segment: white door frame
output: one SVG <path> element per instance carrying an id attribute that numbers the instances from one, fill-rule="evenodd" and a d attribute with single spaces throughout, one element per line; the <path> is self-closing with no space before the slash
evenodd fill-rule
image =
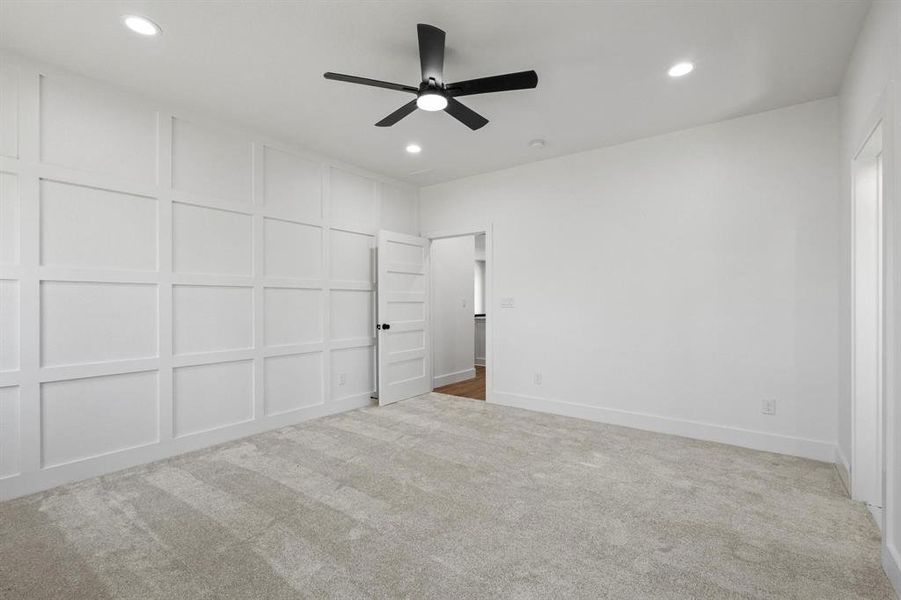
<path id="1" fill-rule="evenodd" d="M 486 355 L 485 359 L 486 379 L 486 402 L 493 402 L 493 382 L 494 366 L 493 337 L 494 324 L 497 317 L 493 302 L 494 288 L 493 223 L 488 223 L 481 226 L 462 227 L 457 229 L 440 230 L 421 234 L 425 238 L 433 241 L 438 239 L 468 236 L 485 235 L 485 255 L 486 259 L 485 286 L 485 308 L 487 316 L 486 321 Z M 432 358 L 430 362 L 430 369 L 434 370 L 434 336 L 432 336 L 431 347 Z M 431 312 L 429 328 L 433 330 L 432 318 L 434 313 Z M 434 300 L 431 295 L 434 291 L 430 289 L 430 304 L 434 304 Z M 430 381 L 434 381 L 434 374 L 430 370 Z"/>
<path id="2" fill-rule="evenodd" d="M 852 497 L 865 501 L 881 527 L 884 489 L 883 465 L 885 460 L 884 443 L 885 404 L 884 385 L 884 289 L 884 269 L 885 257 L 882 175 L 883 128 L 881 119 L 871 130 L 852 160 L 851 177 L 852 188 L 851 241 L 852 258 L 851 321 L 851 359 L 852 426 L 851 487 Z M 876 345 L 873 363 L 866 374 L 858 373 L 858 334 L 869 335 L 857 329 L 859 312 L 869 310 L 858 305 L 858 261 L 876 259 L 875 272 L 875 307 L 870 306 L 875 312 L 875 339 L 862 340 Z M 858 218 L 860 202 L 873 202 L 871 192 L 876 192 L 875 205 L 875 256 L 859 256 L 858 240 L 860 232 Z M 874 375 L 875 415 L 870 410 L 874 407 L 864 405 L 858 394 L 861 382 Z M 863 169 L 869 170 L 864 179 L 859 178 Z"/>
<path id="3" fill-rule="evenodd" d="M 901 181 L 894 173 L 901 164 L 900 148 L 894 147 L 894 141 L 901 132 L 901 122 L 896 123 L 894 109 L 897 91 L 894 84 L 889 84 L 876 104 L 860 133 L 849 164 L 851 190 L 850 216 L 851 284 L 850 294 L 851 452 L 850 478 L 852 498 L 859 499 L 859 489 L 855 482 L 859 461 L 864 457 L 856 456 L 859 440 L 874 436 L 874 432 L 865 430 L 863 424 L 857 422 L 855 357 L 856 334 L 856 252 L 857 166 L 869 149 L 870 141 L 877 132 L 881 135 L 881 206 L 879 239 L 881 259 L 878 328 L 880 352 L 879 363 L 878 400 L 881 414 L 880 449 L 881 472 L 877 476 L 881 485 L 881 510 L 872 511 L 883 532 L 883 562 L 901 563 L 893 533 L 896 527 L 892 522 L 897 503 L 901 498 L 896 497 L 895 491 L 901 440 L 896 439 L 901 433 L 896 427 L 901 407 L 901 373 L 896 372 L 901 364 L 901 355 L 897 350 L 901 329 L 901 277 L 895 273 L 901 262 Z"/>

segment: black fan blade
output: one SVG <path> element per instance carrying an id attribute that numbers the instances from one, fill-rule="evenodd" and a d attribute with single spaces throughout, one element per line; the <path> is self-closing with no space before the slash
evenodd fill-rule
<path id="1" fill-rule="evenodd" d="M 413 93 L 418 93 L 418 88 L 410 86 L 349 75 L 330 72 L 326 72 L 323 76 L 327 79 L 365 85 L 382 88 Z"/>
<path id="2" fill-rule="evenodd" d="M 449 114 L 473 130 L 477 130 L 489 122 L 487 119 L 467 107 L 453 98 L 448 98 L 448 105 L 444 110 Z"/>
<path id="3" fill-rule="evenodd" d="M 455 97 L 478 94 L 533 88 L 537 87 L 538 79 L 537 74 L 534 70 L 526 71 L 456 82 L 446 86 L 447 94 Z"/>
<path id="4" fill-rule="evenodd" d="M 416 110 L 417 106 L 416 100 L 414 99 L 375 124 L 378 127 L 389 127 L 393 125 Z"/>
<path id="5" fill-rule="evenodd" d="M 445 39 L 446 35 L 444 31 L 433 26 L 425 24 L 418 24 L 417 26 L 422 78 L 423 82 L 433 79 L 440 85 L 443 81 L 443 71 L 445 48 Z"/>

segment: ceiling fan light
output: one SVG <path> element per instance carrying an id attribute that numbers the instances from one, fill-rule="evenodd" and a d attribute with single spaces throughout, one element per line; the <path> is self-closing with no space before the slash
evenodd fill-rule
<path id="1" fill-rule="evenodd" d="M 418 97 L 416 101 L 417 107 L 426 111 L 438 111 L 443 110 L 447 107 L 448 101 L 443 95 L 432 93 L 427 94 L 423 94 Z"/>

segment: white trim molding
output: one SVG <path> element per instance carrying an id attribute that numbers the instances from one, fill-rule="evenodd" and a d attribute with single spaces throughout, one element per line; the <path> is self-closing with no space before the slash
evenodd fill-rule
<path id="1" fill-rule="evenodd" d="M 834 463 L 836 470 L 848 496 L 850 497 L 851 493 L 851 473 L 850 464 L 844 453 L 839 445 L 836 445 Z"/>
<path id="2" fill-rule="evenodd" d="M 889 580 L 892 585 L 899 600 L 901 600 L 901 554 L 893 547 L 884 544 L 882 547 L 882 566 Z"/>
<path id="3" fill-rule="evenodd" d="M 494 238 L 493 223 L 489 222 L 481 225 L 421 233 L 422 237 L 432 240 L 470 235 L 485 235 L 485 304 L 486 310 L 490 311 L 490 307 L 494 306 Z M 478 366 L 484 366 L 486 370 L 486 400 L 491 401 L 493 394 L 494 353 L 493 348 L 495 318 L 488 318 L 486 322 L 486 350 L 483 364 Z M 434 357 L 434 346 L 431 350 Z M 420 220 L 420 230 L 422 230 L 422 224 Z M 434 301 L 430 294 L 430 302 Z"/>
<path id="4" fill-rule="evenodd" d="M 418 189 L 412 186 L 252 132 L 2 51 L 0 59 L 13 110 L 0 135 L 15 142 L 0 148 L 4 201 L 8 190 L 19 215 L 9 220 L 17 234 L 0 260 L 1 304 L 18 307 L 11 320 L 19 324 L 12 357 L 0 375 L 0 501 L 345 410 L 369 406 L 375 376 L 373 331 L 366 331 L 375 281 L 365 265 L 373 255 L 374 236 L 389 214 L 392 226 L 414 234 L 418 229 Z M 99 216 L 139 223 L 140 238 L 119 240 L 84 254 L 84 236 L 42 235 L 42 223 L 52 214 L 53 202 L 68 206 L 81 201 Z M 266 331 L 292 319 L 296 306 L 266 309 L 268 294 L 309 297 L 311 321 L 303 333 L 269 340 Z M 213 253 L 201 243 L 188 249 L 194 263 L 179 258 L 179 226 L 201 230 L 210 223 L 238 242 Z M 225 417 L 196 390 L 216 380 L 224 372 L 239 382 Z M 220 312 L 199 329 L 191 330 L 204 295 L 214 291 L 229 299 L 231 312 Z M 71 327 L 87 309 L 55 313 L 55 330 L 43 323 L 47 306 L 65 307 L 73 297 L 102 317 L 78 330 Z M 89 348 L 77 340 L 91 340 L 84 327 L 137 325 L 136 336 L 120 330 L 117 345 L 103 342 Z M 203 162 L 207 146 L 221 150 L 233 161 L 210 172 L 185 167 Z M 42 256 L 42 240 L 68 240 L 57 256 L 78 255 L 78 261 Z M 197 409 L 183 409 L 205 418 L 179 422 L 179 409 L 192 402 Z M 284 365 L 310 357 L 301 376 Z M 216 327 L 233 323 L 236 334 L 220 339 Z M 108 148 L 133 143 L 128 160 Z M 132 258 L 107 259 L 122 248 L 136 249 Z M 73 123 L 94 136 L 69 135 Z M 180 339 L 203 339 L 204 344 L 180 346 Z M 103 121 L 102 115 L 117 113 L 126 121 Z M 116 416 L 105 414 L 106 406 L 116 407 Z M 60 222 L 66 222 L 66 211 L 57 212 Z M 236 177 L 222 179 L 223 168 Z M 218 252 L 215 265 L 207 259 Z"/>
<path id="5" fill-rule="evenodd" d="M 606 408 L 499 391 L 494 392 L 489 402 L 512 407 L 584 419 L 598 422 L 742 447 L 762 451 L 784 454 L 830 463 L 835 459 L 836 447 L 832 442 L 807 439 L 707 423 L 665 417 L 643 413 Z"/>

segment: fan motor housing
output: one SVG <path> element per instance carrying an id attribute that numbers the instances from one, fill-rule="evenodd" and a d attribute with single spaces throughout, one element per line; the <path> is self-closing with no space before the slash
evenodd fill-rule
<path id="1" fill-rule="evenodd" d="M 418 96 L 421 96 L 425 94 L 436 94 L 446 96 L 445 89 L 443 85 L 437 83 L 434 78 L 431 78 L 427 81 L 420 82 Z"/>

